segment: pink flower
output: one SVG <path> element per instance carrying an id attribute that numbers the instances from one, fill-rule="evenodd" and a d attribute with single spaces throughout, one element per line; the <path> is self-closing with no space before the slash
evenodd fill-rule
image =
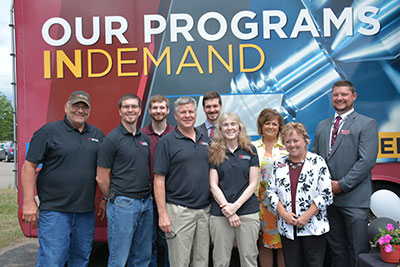
<path id="1" fill-rule="evenodd" d="M 385 243 L 390 243 L 391 239 L 392 241 L 392 236 L 391 238 L 390 234 L 386 234 L 384 238 L 385 239 Z"/>
<path id="2" fill-rule="evenodd" d="M 394 228 L 392 224 L 387 224 L 387 228 L 385 228 L 389 231 L 395 230 L 394 229 Z"/>
<path id="3" fill-rule="evenodd" d="M 388 253 L 392 251 L 392 247 L 389 243 L 388 245 L 386 245 L 384 250 L 386 250 L 384 251 Z"/>
<path id="4" fill-rule="evenodd" d="M 381 236 L 378 241 L 378 242 L 380 245 L 384 245 L 385 242 L 384 237 Z"/>

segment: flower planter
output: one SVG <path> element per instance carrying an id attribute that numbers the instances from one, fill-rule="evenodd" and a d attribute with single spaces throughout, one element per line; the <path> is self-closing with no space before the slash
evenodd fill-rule
<path id="1" fill-rule="evenodd" d="M 380 247 L 381 257 L 384 262 L 393 263 L 399 263 L 400 255 L 400 245 L 392 245 L 392 246 L 394 249 L 394 251 L 389 252 L 385 252 L 384 247 L 385 246 L 380 245 Z"/>

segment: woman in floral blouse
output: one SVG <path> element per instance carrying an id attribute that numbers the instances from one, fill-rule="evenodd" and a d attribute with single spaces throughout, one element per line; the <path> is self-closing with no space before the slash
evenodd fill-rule
<path id="1" fill-rule="evenodd" d="M 268 184 L 268 180 L 272 172 L 273 161 L 282 156 L 287 155 L 287 152 L 282 143 L 279 135 L 284 125 L 284 121 L 282 115 L 275 110 L 267 108 L 261 111 L 257 120 L 258 133 L 262 137 L 252 143 L 256 147 L 260 163 L 259 182 L 259 186 L 257 191 L 260 204 L 260 210 L 261 234 L 259 240 L 259 253 L 260 267 L 272 267 L 274 262 L 273 255 L 273 249 L 276 249 L 277 253 L 277 267 L 285 267 L 283 256 L 281 240 L 278 230 L 277 223 L 277 216 L 275 211 L 272 207 L 266 195 L 266 189 Z"/>
<path id="2" fill-rule="evenodd" d="M 310 143 L 309 138 L 304 126 L 300 123 L 288 123 L 283 129 L 281 135 L 284 144 L 289 154 L 275 161 L 267 190 L 267 194 L 272 206 L 278 212 L 278 226 L 281 237 L 286 267 L 303 266 L 302 263 L 309 267 L 322 266 L 324 261 L 326 241 L 326 234 L 329 230 L 329 223 L 327 217 L 327 208 L 333 201 L 333 197 L 331 189 L 331 181 L 329 171 L 324 159 L 316 154 L 307 151 L 307 145 Z"/>

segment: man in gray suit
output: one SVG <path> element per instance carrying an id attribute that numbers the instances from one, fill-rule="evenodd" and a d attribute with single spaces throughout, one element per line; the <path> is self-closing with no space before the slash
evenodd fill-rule
<path id="1" fill-rule="evenodd" d="M 220 116 L 222 108 L 222 101 L 221 97 L 217 92 L 213 91 L 204 94 L 202 102 L 204 111 L 207 119 L 204 123 L 196 127 L 196 129 L 203 135 L 207 135 L 211 140 L 216 129 L 216 125 Z"/>
<path id="2" fill-rule="evenodd" d="M 364 116 L 354 111 L 354 102 L 358 96 L 351 82 L 344 80 L 334 83 L 332 90 L 332 106 L 336 110 L 335 115 L 319 123 L 312 147 L 312 151 L 322 156 L 326 161 L 332 177 L 332 190 L 334 194 L 334 203 L 328 209 L 328 217 L 331 229 L 328 235 L 328 242 L 331 249 L 332 266 L 357 266 L 359 253 L 369 252 L 369 243 L 367 229 L 371 190 L 372 192 L 371 172 L 376 160 L 378 149 L 378 137 L 376 120 Z"/>

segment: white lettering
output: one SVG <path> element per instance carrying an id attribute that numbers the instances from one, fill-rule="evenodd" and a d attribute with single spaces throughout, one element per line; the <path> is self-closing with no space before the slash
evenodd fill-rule
<path id="1" fill-rule="evenodd" d="M 201 16 L 198 22 L 198 29 L 199 35 L 203 38 L 208 41 L 216 41 L 220 39 L 226 34 L 227 28 L 227 24 L 226 20 L 220 13 L 214 12 L 208 12 Z M 210 19 L 214 19 L 218 21 L 219 22 L 220 28 L 218 32 L 214 34 L 210 34 L 205 30 L 205 26 L 206 22 Z"/>
<path id="2" fill-rule="evenodd" d="M 43 25 L 42 28 L 42 36 L 46 43 L 53 46 L 61 46 L 67 43 L 71 37 L 72 32 L 69 24 L 65 19 L 58 17 L 48 19 Z M 63 28 L 64 32 L 63 36 L 59 39 L 58 40 L 54 39 L 50 36 L 50 29 L 54 24 L 58 24 Z"/>
<path id="3" fill-rule="evenodd" d="M 297 38 L 300 31 L 301 32 L 307 32 L 305 31 L 311 32 L 312 36 L 315 37 L 319 37 L 319 34 L 315 25 L 307 9 L 301 9 L 290 37 L 291 38 Z M 305 23 L 307 24 L 303 25 L 303 21 L 307 22 Z"/>
<path id="4" fill-rule="evenodd" d="M 92 37 L 88 39 L 83 36 L 83 30 L 82 17 L 76 17 L 75 20 L 75 25 L 76 37 L 78 42 L 83 45 L 92 45 L 96 43 L 99 40 L 100 36 L 100 17 L 96 16 L 92 18 L 93 22 L 92 32 L 93 31 Z"/>
<path id="5" fill-rule="evenodd" d="M 258 34 L 258 24 L 255 22 L 247 22 L 244 24 L 244 28 L 250 30 L 250 32 L 246 33 L 241 32 L 239 28 L 239 23 L 241 19 L 246 17 L 252 19 L 256 18 L 256 13 L 255 13 L 251 11 L 240 11 L 232 18 L 231 25 L 231 29 L 233 34 L 238 38 L 242 40 L 249 40 L 254 38 L 259 35 Z"/>
<path id="6" fill-rule="evenodd" d="M 338 19 L 333 12 L 332 9 L 328 8 L 324 8 L 323 11 L 323 26 L 324 36 L 326 37 L 330 37 L 331 35 L 331 21 L 337 30 L 338 29 L 344 24 L 343 29 L 342 29 L 345 33 L 346 36 L 352 36 L 353 34 L 353 26 L 352 28 L 353 23 L 352 8 L 350 7 L 346 7 L 342 12 Z"/>
<path id="7" fill-rule="evenodd" d="M 189 32 L 193 27 L 194 25 L 194 21 L 192 17 L 188 14 L 183 13 L 179 13 L 177 14 L 171 14 L 170 17 L 171 25 L 170 23 L 170 28 L 171 42 L 177 42 L 177 37 L 178 33 L 182 34 L 186 40 L 187 41 L 195 41 Z M 181 20 L 186 22 L 186 24 L 182 26 L 178 26 L 178 21 Z"/>
<path id="8" fill-rule="evenodd" d="M 374 35 L 379 32 L 379 31 L 381 27 L 380 23 L 378 20 L 368 16 L 366 16 L 367 13 L 371 13 L 375 16 L 379 11 L 379 9 L 373 6 L 368 6 L 360 8 L 360 11 L 358 18 L 359 16 L 360 21 L 371 25 L 373 27 L 369 29 L 362 27 L 359 28 L 358 31 L 360 34 L 368 36 Z"/>
<path id="9" fill-rule="evenodd" d="M 108 44 L 112 44 L 112 36 L 118 37 L 117 38 L 121 44 L 128 44 L 128 42 L 124 36 L 123 34 L 127 31 L 128 27 L 128 23 L 126 19 L 124 17 L 120 16 L 106 16 L 105 19 L 105 43 Z M 113 28 L 113 23 L 118 23 L 120 24 L 120 28 Z"/>
<path id="10" fill-rule="evenodd" d="M 156 35 L 161 33 L 165 31 L 166 27 L 166 21 L 164 17 L 160 15 L 156 14 L 152 15 L 144 15 L 144 37 L 145 43 L 151 43 L 152 41 L 152 35 Z M 153 21 L 158 22 L 158 26 L 154 28 L 152 28 L 152 23 Z"/>
<path id="11" fill-rule="evenodd" d="M 263 13 L 263 38 L 266 39 L 270 39 L 271 37 L 271 30 L 273 30 L 277 33 L 280 38 L 285 39 L 289 37 L 286 34 L 282 29 L 286 24 L 287 22 L 287 17 L 285 13 L 279 10 L 264 10 Z M 278 17 L 280 22 L 271 24 L 271 17 Z"/>

